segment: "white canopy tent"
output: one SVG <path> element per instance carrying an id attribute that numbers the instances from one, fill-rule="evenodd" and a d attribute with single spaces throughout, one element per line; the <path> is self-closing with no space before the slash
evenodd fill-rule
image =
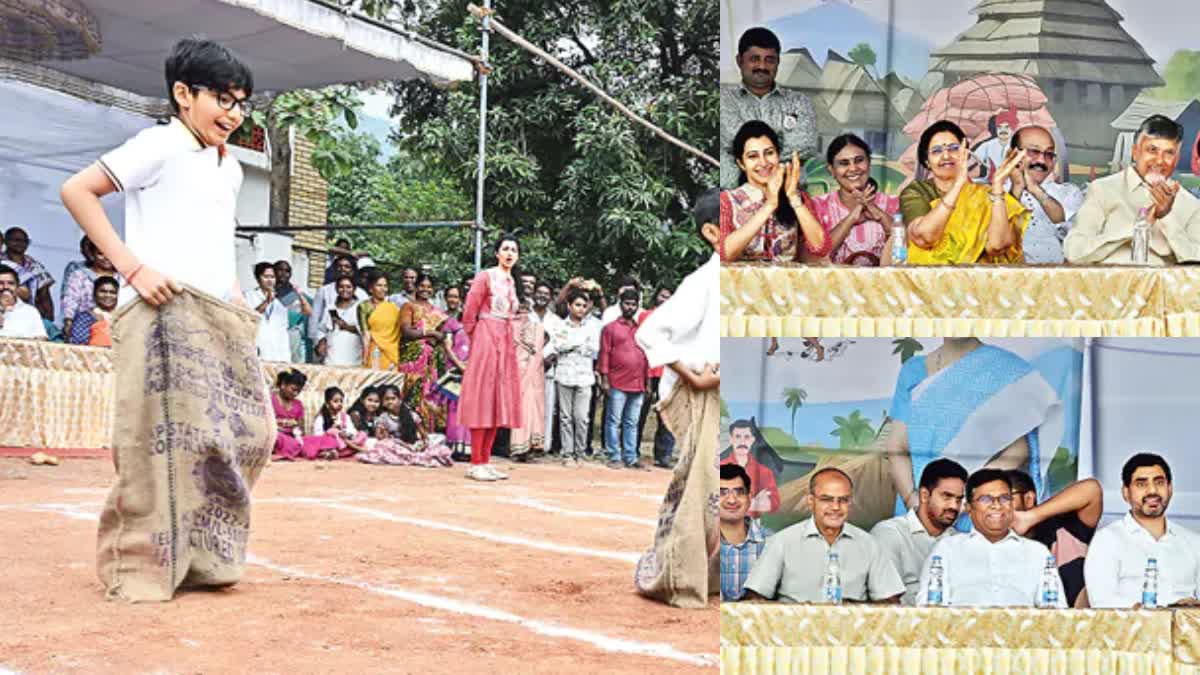
<path id="1" fill-rule="evenodd" d="M 57 193 L 64 179 L 167 113 L 163 62 L 173 43 L 184 35 L 202 35 L 231 47 L 254 71 L 256 93 L 320 87 L 336 83 L 424 78 L 441 83 L 470 80 L 475 73 L 469 56 L 381 23 L 354 16 L 314 0 L 83 0 L 100 29 L 101 52 L 83 60 L 18 63 L 0 59 L 0 175 L 0 229 L 21 225 L 33 239 L 29 251 L 57 278 L 53 293 L 57 309 L 65 264 L 78 258 L 80 231 L 61 204 Z M 269 200 L 269 167 L 265 155 L 233 148 L 247 173 L 238 205 L 238 219 L 244 223 L 266 223 Z M 120 230 L 123 226 L 123 197 L 115 195 L 103 200 L 106 211 Z M 261 254 L 279 258 L 279 242 L 271 241 Z"/>

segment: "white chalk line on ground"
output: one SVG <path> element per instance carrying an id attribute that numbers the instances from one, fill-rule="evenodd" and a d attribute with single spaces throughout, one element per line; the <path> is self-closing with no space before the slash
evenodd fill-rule
<path id="1" fill-rule="evenodd" d="M 617 513 L 570 509 L 553 505 L 532 497 L 520 496 L 511 497 L 505 496 L 494 496 L 485 501 L 514 505 L 576 518 L 589 518 L 625 522 L 652 527 L 657 527 L 657 520 L 648 518 L 641 518 Z M 375 493 L 360 493 L 355 497 L 332 498 L 328 501 L 359 501 L 363 499 L 385 501 L 391 503 L 411 503 L 410 499 Z"/>
<path id="2" fill-rule="evenodd" d="M 375 585 L 361 580 L 325 576 L 277 564 L 251 554 L 246 557 L 248 563 L 291 577 L 308 579 L 352 587 L 372 593 L 439 610 L 490 620 L 516 624 L 539 635 L 567 639 L 587 643 L 603 651 L 673 660 L 699 666 L 716 666 L 720 659 L 715 655 L 684 652 L 664 643 L 650 643 L 609 636 L 598 632 L 561 625 L 524 617 L 503 610 L 395 587 Z M 62 515 L 75 519 L 91 521 L 99 520 L 97 513 L 79 511 L 70 504 L 41 504 L 27 507 L 23 510 Z M 0 675 L 18 675 L 1 669 Z"/>
<path id="3" fill-rule="evenodd" d="M 295 504 L 308 504 L 383 520 L 462 534 L 492 542 L 522 546 L 546 551 L 594 557 L 634 564 L 639 560 L 641 554 L 563 545 L 529 539 L 524 537 L 474 529 L 446 523 L 400 515 L 386 511 L 327 500 L 301 497 L 292 499 Z"/>
<path id="4" fill-rule="evenodd" d="M 365 581 L 347 578 L 330 577 L 276 564 L 256 556 L 248 556 L 248 562 L 296 578 L 303 578 L 354 587 L 371 593 L 395 598 L 434 609 L 501 622 L 517 624 L 539 635 L 568 639 L 587 643 L 604 651 L 674 660 L 700 666 L 715 666 L 718 658 L 714 655 L 696 654 L 681 651 L 667 644 L 642 642 L 613 637 L 585 629 L 580 629 L 523 617 L 503 610 L 389 586 L 378 586 Z"/>

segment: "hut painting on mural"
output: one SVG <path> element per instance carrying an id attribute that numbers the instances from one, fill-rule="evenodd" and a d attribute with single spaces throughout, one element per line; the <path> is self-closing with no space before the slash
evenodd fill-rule
<path id="1" fill-rule="evenodd" d="M 1120 168 L 1127 162 L 1132 133 L 1149 114 L 1166 114 L 1186 126 L 1189 148 L 1179 171 L 1192 170 L 1192 150 L 1200 122 L 1200 51 L 1195 51 L 1194 33 L 1183 26 L 1200 23 L 1200 3 L 1190 0 L 927 0 L 786 0 L 730 0 L 722 3 L 722 84 L 736 86 L 739 75 L 734 62 L 737 36 L 754 25 L 765 25 L 779 36 L 783 47 L 778 86 L 802 91 L 814 101 L 822 144 L 840 133 L 853 132 L 868 140 L 879 160 L 872 165 L 877 178 L 892 187 L 916 176 L 915 141 L 931 121 L 951 118 L 964 128 L 976 149 L 974 176 L 983 181 L 999 146 L 1020 126 L 1035 124 L 1048 127 L 1058 142 L 1060 176 L 1081 182 Z M 823 156 L 808 161 L 808 180 L 816 187 L 830 178 L 823 174 Z M 1200 188 L 1200 177 L 1186 176 L 1184 184 Z M 1161 21 L 1164 10 L 1179 20 Z"/>

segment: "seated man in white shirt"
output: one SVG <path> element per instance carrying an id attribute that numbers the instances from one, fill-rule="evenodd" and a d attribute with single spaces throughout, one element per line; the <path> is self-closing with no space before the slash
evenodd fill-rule
<path id="1" fill-rule="evenodd" d="M 1040 584 L 1050 551 L 1043 544 L 1020 536 L 1012 528 L 1014 513 L 1014 500 L 1011 483 L 1007 473 L 999 469 L 981 469 L 970 475 L 966 485 L 967 508 L 973 527 L 972 531 L 964 535 L 945 538 L 935 545 L 922 571 L 917 605 L 927 606 L 931 567 L 934 557 L 940 556 L 944 572 L 943 597 L 945 605 L 957 607 L 1031 607 L 1035 605 Z M 1059 589 L 1057 607 L 1066 608 L 1064 595 Z"/>
<path id="2" fill-rule="evenodd" d="M 1171 178 L 1180 160 L 1184 128 L 1176 122 L 1162 115 L 1152 115 L 1144 121 L 1136 134 L 1132 154 L 1133 164 L 1124 171 L 1093 181 L 1064 244 L 1065 258 L 1072 263 L 1128 264 L 1132 259 L 1132 241 L 1134 225 L 1142 208 L 1148 209 L 1150 227 L 1148 251 L 1148 264 L 1161 266 L 1200 261 L 1200 201 Z"/>
<path id="3" fill-rule="evenodd" d="M 1129 459 L 1122 469 L 1122 496 L 1131 508 L 1125 517 L 1102 528 L 1094 536 L 1084 564 L 1084 576 L 1091 606 L 1097 608 L 1137 608 L 1142 606 L 1143 587 L 1149 560 L 1154 559 L 1158 571 L 1157 606 L 1197 606 L 1200 595 L 1200 535 L 1168 520 L 1166 512 L 1173 494 L 1171 469 L 1161 456 L 1140 452 Z"/>
<path id="4" fill-rule="evenodd" d="M 915 606 L 920 582 L 920 574 L 935 544 L 944 537 L 958 534 L 954 525 L 961 511 L 968 474 L 962 466 L 950 459 L 942 458 L 929 463 L 923 470 L 919 482 L 919 504 L 903 515 L 882 521 L 871 530 L 871 534 L 900 575 L 906 588 L 902 601 L 905 606 Z"/>
<path id="5" fill-rule="evenodd" d="M 1021 241 L 1026 264 L 1061 264 L 1064 260 L 1062 243 L 1070 229 L 1072 220 L 1084 202 L 1084 193 L 1070 182 L 1059 182 L 1053 174 L 1058 155 L 1054 138 L 1048 130 L 1039 126 L 1027 126 L 1017 131 L 1012 140 L 1012 150 L 1025 150 L 1026 156 L 1018 170 L 1013 172 L 1009 185 L 1009 192 L 1031 212 L 1031 219 Z"/>
<path id="6" fill-rule="evenodd" d="M 806 499 L 814 517 L 784 529 L 768 540 L 744 585 L 747 598 L 753 600 L 776 600 L 793 603 L 816 603 L 824 601 L 823 580 L 828 554 L 838 554 L 842 599 L 846 601 L 898 604 L 906 588 L 893 564 L 873 537 L 847 521 L 852 500 L 852 481 L 842 470 L 830 467 L 817 471 L 810 479 L 810 491 Z"/>
<path id="7" fill-rule="evenodd" d="M 32 306 L 21 301 L 17 296 L 19 281 L 18 273 L 12 268 L 0 264 L 0 338 L 20 338 L 46 340 L 47 335 L 40 313 Z"/>

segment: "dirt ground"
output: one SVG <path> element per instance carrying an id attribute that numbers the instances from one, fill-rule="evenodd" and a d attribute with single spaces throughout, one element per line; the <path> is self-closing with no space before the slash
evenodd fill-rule
<path id="1" fill-rule="evenodd" d="M 230 590 L 181 594 L 172 603 L 131 606 L 105 601 L 94 567 L 96 518 L 114 475 L 106 459 L 66 459 L 60 467 L 39 467 L 12 458 L 0 460 L 0 564 L 4 577 L 0 621 L 0 672 L 35 673 L 457 673 L 480 672 L 606 674 L 715 672 L 719 645 L 718 602 L 699 612 L 673 609 L 637 596 L 632 590 L 633 563 L 652 538 L 658 503 L 671 475 L 666 471 L 615 470 L 592 464 L 573 470 L 553 464 L 517 465 L 498 462 L 513 478 L 493 485 L 465 481 L 462 466 L 443 470 L 366 466 L 353 462 L 272 464 L 256 488 L 250 564 L 244 581 Z"/>

